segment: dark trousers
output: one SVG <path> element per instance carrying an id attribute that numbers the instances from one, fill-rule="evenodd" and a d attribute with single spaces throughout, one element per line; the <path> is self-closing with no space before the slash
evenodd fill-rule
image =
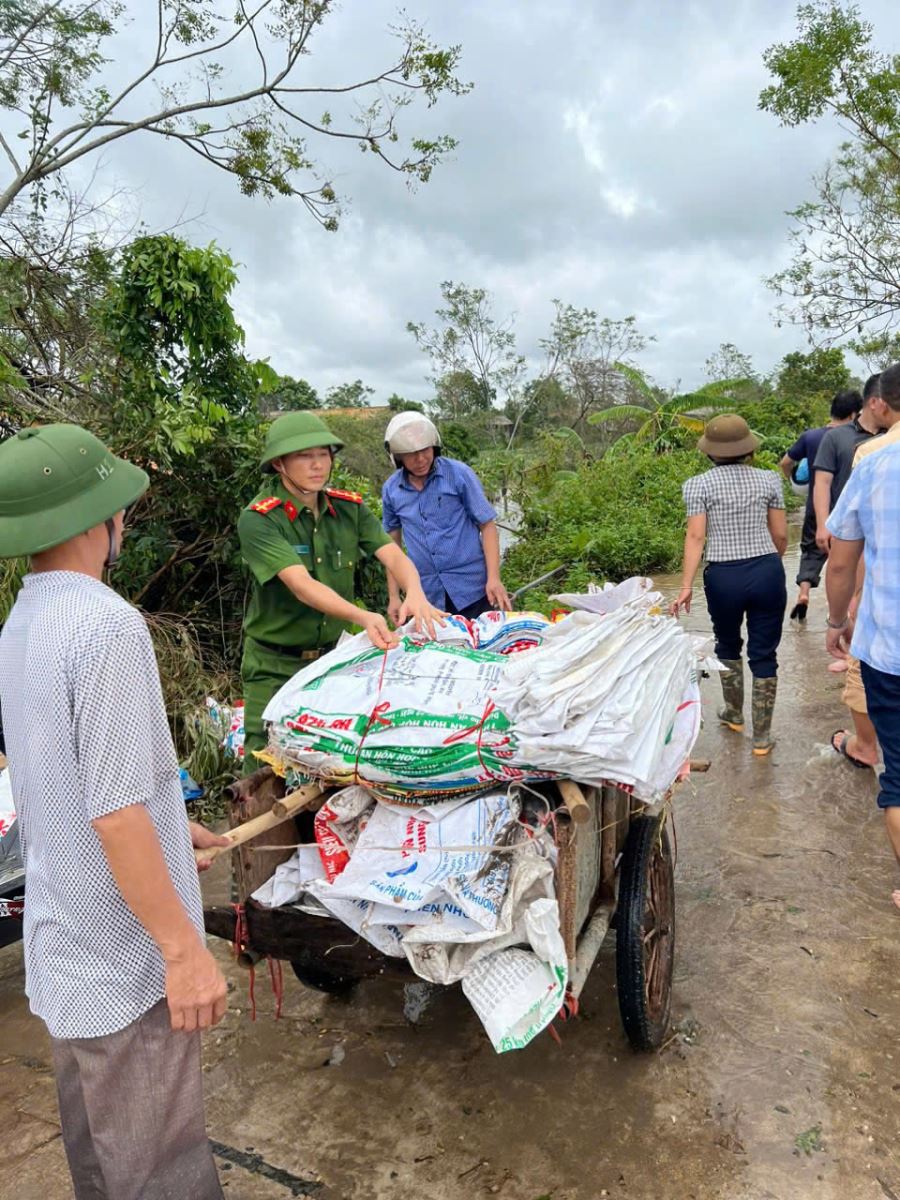
<path id="1" fill-rule="evenodd" d="M 265 750 L 268 744 L 268 735 L 262 719 L 263 711 L 279 689 L 299 671 L 310 664 L 315 658 L 333 648 L 333 642 L 323 646 L 320 651 L 294 651 L 284 650 L 245 637 L 241 669 L 244 706 L 244 775 L 250 775 L 262 765 L 253 752 Z"/>
<path id="2" fill-rule="evenodd" d="M 52 1039 L 63 1140 L 77 1200 L 224 1200 L 205 1127 L 199 1034 L 172 1031 L 167 1004 L 162 1000 L 140 1018 L 115 1034 L 89 1039 Z"/>
<path id="3" fill-rule="evenodd" d="M 493 608 L 486 595 L 464 607 L 458 608 L 448 593 L 445 592 L 445 598 L 444 607 L 449 613 L 459 615 L 472 620 Z"/>
<path id="4" fill-rule="evenodd" d="M 802 529 L 800 546 L 801 550 L 799 565 L 796 581 L 798 585 L 807 582 L 813 588 L 818 587 L 822 571 L 827 561 L 827 554 L 819 549 L 816 543 L 816 534 L 817 524 L 814 511 L 807 508 L 805 515 Z"/>
<path id="5" fill-rule="evenodd" d="M 786 582 L 783 564 L 777 553 L 748 559 L 709 563 L 704 572 L 704 587 L 715 636 L 715 651 L 718 658 L 726 660 L 740 659 L 743 644 L 742 625 L 745 618 L 747 623 L 748 662 L 755 678 L 770 678 L 777 674 L 777 648 L 780 642 L 787 599 Z"/>
<path id="6" fill-rule="evenodd" d="M 880 791 L 877 803 L 883 808 L 900 806 L 900 675 L 894 675 L 877 669 L 862 660 L 860 664 L 869 716 L 875 728 L 886 768 L 880 778 Z"/>

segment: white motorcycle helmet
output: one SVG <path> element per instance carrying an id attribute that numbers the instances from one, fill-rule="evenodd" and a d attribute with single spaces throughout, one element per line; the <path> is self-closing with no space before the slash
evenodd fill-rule
<path id="1" fill-rule="evenodd" d="M 397 456 L 415 452 L 431 447 L 435 449 L 436 456 L 441 450 L 441 437 L 435 425 L 427 416 L 417 411 L 407 411 L 398 414 L 391 420 L 385 432 L 385 447 L 395 467 L 401 467 Z"/>

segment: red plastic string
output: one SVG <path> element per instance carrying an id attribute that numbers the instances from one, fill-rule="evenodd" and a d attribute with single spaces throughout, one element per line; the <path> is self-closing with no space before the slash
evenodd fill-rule
<path id="1" fill-rule="evenodd" d="M 359 762 L 364 744 L 370 730 L 377 724 L 390 726 L 391 722 L 382 715 L 390 709 L 390 701 L 384 701 L 374 705 L 362 734 L 358 745 L 354 764 L 353 779 L 356 784 L 362 783 L 359 773 Z M 388 651 L 384 650 L 376 693 L 376 699 L 382 693 Z"/>
<path id="2" fill-rule="evenodd" d="M 579 1002 L 577 997 L 569 990 L 567 990 L 557 1017 L 564 1022 L 577 1018 L 579 1011 Z"/>
<path id="3" fill-rule="evenodd" d="M 483 728 L 485 722 L 495 707 L 493 701 L 489 699 L 487 702 L 484 713 L 477 723 L 471 726 L 453 733 L 444 739 L 443 744 L 450 745 L 456 742 L 463 740 L 473 733 L 480 732 Z"/>
<path id="4" fill-rule="evenodd" d="M 281 961 L 269 955 L 267 959 L 270 981 L 275 1001 L 275 1011 L 274 1015 L 276 1020 L 280 1019 L 282 1015 L 283 999 L 284 990 L 283 985 L 283 970 Z"/>
<path id="5" fill-rule="evenodd" d="M 243 953 L 250 950 L 249 934 L 244 903 L 237 903 L 232 905 L 235 915 L 235 927 L 233 947 L 233 952 L 236 959 Z M 251 1010 L 251 1020 L 255 1022 L 256 1018 L 255 977 L 255 968 L 251 961 L 249 968 L 249 994 Z"/>

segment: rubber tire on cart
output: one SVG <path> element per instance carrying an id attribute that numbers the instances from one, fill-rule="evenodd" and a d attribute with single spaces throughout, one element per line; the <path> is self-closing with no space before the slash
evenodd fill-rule
<path id="1" fill-rule="evenodd" d="M 310 959 L 291 960 L 290 965 L 297 979 L 306 987 L 334 996 L 348 996 L 359 982 L 359 977 L 353 974 L 349 974 L 322 962 L 320 958 Z"/>
<path id="2" fill-rule="evenodd" d="M 675 929 L 673 860 L 664 816 L 656 817 L 636 816 L 632 820 L 621 863 L 617 914 L 616 969 L 619 1010 L 626 1035 L 634 1048 L 643 1051 L 658 1050 L 666 1035 L 669 1023 L 674 956 Z"/>

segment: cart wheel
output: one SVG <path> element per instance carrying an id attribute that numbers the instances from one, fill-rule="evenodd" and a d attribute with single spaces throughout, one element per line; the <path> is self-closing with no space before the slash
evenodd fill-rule
<path id="1" fill-rule="evenodd" d="M 669 840 L 664 817 L 638 817 L 632 820 L 621 863 L 617 917 L 616 969 L 619 1010 L 626 1035 L 636 1049 L 646 1051 L 658 1049 L 666 1034 L 669 1020 L 674 959 L 675 922 L 674 903 L 674 872 Z"/>
<path id="2" fill-rule="evenodd" d="M 297 979 L 306 987 L 335 996 L 348 995 L 359 982 L 359 977 L 326 964 L 319 959 L 313 961 L 291 960 L 290 965 Z"/>

